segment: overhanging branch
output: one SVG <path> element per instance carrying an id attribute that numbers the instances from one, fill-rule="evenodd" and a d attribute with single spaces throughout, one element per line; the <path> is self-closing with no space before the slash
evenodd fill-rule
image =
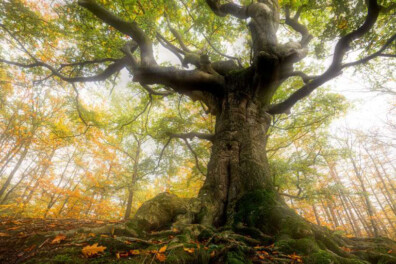
<path id="1" fill-rule="evenodd" d="M 343 67 L 342 64 L 342 60 L 350 46 L 351 42 L 361 37 L 371 29 L 374 25 L 378 17 L 380 11 L 380 7 L 376 0 L 367 0 L 368 4 L 368 12 L 365 20 L 363 24 L 357 29 L 346 35 L 339 40 L 336 45 L 333 57 L 333 61 L 327 70 L 321 75 L 311 81 L 296 91 L 288 98 L 284 101 L 280 103 L 273 105 L 268 109 L 268 113 L 273 114 L 277 114 L 288 113 L 293 106 L 300 100 L 306 97 L 311 94 L 314 90 L 326 82 L 332 79 L 342 73 L 341 71 Z"/>
<path id="2" fill-rule="evenodd" d="M 248 11 L 246 6 L 241 6 L 237 4 L 233 3 L 220 4 L 220 0 L 206 0 L 206 2 L 214 13 L 219 16 L 223 17 L 227 15 L 231 15 L 238 18 L 242 19 L 246 19 L 250 16 L 248 16 Z"/>
<path id="3" fill-rule="evenodd" d="M 86 82 L 103 81 L 107 79 L 112 75 L 117 72 L 118 72 L 127 65 L 127 57 L 122 58 L 117 60 L 100 73 L 92 76 L 85 76 L 69 77 L 65 76 L 52 66 L 46 63 L 37 60 L 35 63 L 27 64 L 0 59 L 0 63 L 5 63 L 11 65 L 17 66 L 23 68 L 27 68 L 42 67 L 46 68 L 51 71 L 53 75 L 58 77 L 64 81 L 71 82 L 71 83 L 78 82 Z"/>
<path id="4" fill-rule="evenodd" d="M 386 43 L 376 52 L 366 57 L 354 62 L 346 63 L 342 65 L 342 68 L 351 67 L 349 66 L 354 66 L 365 63 L 375 58 L 380 56 L 385 57 L 396 57 L 396 54 L 382 54 L 382 52 L 386 50 L 396 39 L 396 34 L 395 34 L 389 39 L 388 39 Z"/>
<path id="5" fill-rule="evenodd" d="M 84 82 L 103 81 L 110 77 L 113 74 L 119 71 L 126 66 L 126 58 L 121 58 L 123 59 L 118 60 L 112 64 L 107 67 L 104 71 L 96 75 L 90 76 L 67 77 L 63 75 L 56 69 L 48 64 L 40 61 L 30 64 L 26 64 L 0 59 L 0 63 L 5 63 L 11 65 L 17 66 L 22 68 L 26 68 L 43 67 L 49 69 L 52 73 L 54 75 L 65 81 L 70 82 Z"/>
<path id="6" fill-rule="evenodd" d="M 128 22 L 123 20 L 106 9 L 100 5 L 94 0 L 79 0 L 78 2 L 80 6 L 84 7 L 104 22 L 109 25 L 113 27 L 119 31 L 129 36 L 138 43 L 140 49 L 142 65 L 148 66 L 146 65 L 156 64 L 153 53 L 152 43 L 150 39 L 146 35 L 136 22 Z"/>

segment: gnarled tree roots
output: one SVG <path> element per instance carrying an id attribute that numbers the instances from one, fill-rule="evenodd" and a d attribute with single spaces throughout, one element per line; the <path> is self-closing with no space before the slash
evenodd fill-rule
<path id="1" fill-rule="evenodd" d="M 138 210 L 134 218 L 127 224 L 129 231 L 145 241 L 159 240 L 166 241 L 168 247 L 175 250 L 173 260 L 168 258 L 168 263 L 308 263 L 318 264 L 323 263 L 353 264 L 366 263 L 387 264 L 396 263 L 396 243 L 386 238 L 348 238 L 340 236 L 325 228 L 309 223 L 289 208 L 278 198 L 277 194 L 264 190 L 258 190 L 244 195 L 235 206 L 235 212 L 223 227 L 216 227 L 200 222 L 210 210 L 205 210 L 206 205 L 197 198 L 189 199 L 183 199 L 168 193 L 163 193 L 148 201 Z M 186 254 L 186 248 L 195 248 L 190 252 Z M 177 248 L 180 252 L 177 257 Z"/>

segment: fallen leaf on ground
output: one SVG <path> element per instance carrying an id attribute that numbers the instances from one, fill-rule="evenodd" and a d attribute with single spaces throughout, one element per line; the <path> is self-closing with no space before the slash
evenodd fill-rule
<path id="1" fill-rule="evenodd" d="M 159 253 L 164 253 L 166 251 L 167 247 L 168 246 L 164 246 L 159 249 Z"/>
<path id="2" fill-rule="evenodd" d="M 351 252 L 352 250 L 350 248 L 344 247 L 340 247 L 341 249 L 347 252 Z"/>
<path id="3" fill-rule="evenodd" d="M 294 253 L 290 255 L 286 255 L 295 262 L 298 263 L 303 263 L 302 261 L 302 257 Z"/>
<path id="4" fill-rule="evenodd" d="M 29 252 L 33 250 L 36 246 L 37 245 L 32 245 L 32 246 L 25 249 L 24 251 Z"/>
<path id="5" fill-rule="evenodd" d="M 133 255 L 139 255 L 140 253 L 140 251 L 138 250 L 130 250 L 130 253 Z"/>
<path id="6" fill-rule="evenodd" d="M 99 253 L 102 253 L 107 248 L 103 246 L 98 246 L 98 243 L 96 243 L 91 246 L 87 246 L 82 249 L 82 252 L 85 257 L 91 257 L 95 256 Z"/>
<path id="7" fill-rule="evenodd" d="M 183 250 L 191 254 L 194 253 L 195 249 L 193 248 L 184 248 L 183 246 Z"/>
<path id="8" fill-rule="evenodd" d="M 62 234 L 57 235 L 52 241 L 51 244 L 58 244 L 62 241 L 66 239 L 66 236 Z"/>
<path id="9" fill-rule="evenodd" d="M 125 257 L 128 257 L 129 256 L 128 252 L 117 252 L 116 255 L 117 259 Z"/>
<path id="10" fill-rule="evenodd" d="M 164 254 L 160 253 L 159 253 L 157 254 L 156 255 L 156 259 L 161 262 L 164 262 L 166 260 L 166 256 Z"/>
<path id="11" fill-rule="evenodd" d="M 0 233 L 0 237 L 7 237 L 11 235 L 4 233 Z"/>

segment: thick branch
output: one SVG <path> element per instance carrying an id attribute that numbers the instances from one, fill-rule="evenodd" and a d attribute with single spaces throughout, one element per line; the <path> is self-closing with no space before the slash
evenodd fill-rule
<path id="1" fill-rule="evenodd" d="M 302 79 L 304 83 L 307 83 L 312 80 L 316 78 L 318 76 L 310 76 L 301 71 L 295 71 L 290 73 L 289 74 L 288 72 L 287 77 L 297 76 L 302 78 L 300 79 Z"/>
<path id="2" fill-rule="evenodd" d="M 199 70 L 180 70 L 173 67 L 150 67 L 146 68 L 137 68 L 134 72 L 134 81 L 149 85 L 152 84 L 162 84 L 168 86 L 172 88 L 177 92 L 183 93 L 187 92 L 196 91 L 206 91 L 216 95 L 221 95 L 223 92 L 224 84 L 224 80 L 223 76 L 210 74 Z"/>
<path id="3" fill-rule="evenodd" d="M 359 38 L 369 31 L 374 25 L 378 17 L 380 9 L 380 6 L 378 5 L 376 0 L 367 0 L 368 4 L 368 13 L 366 18 L 362 26 L 341 38 L 336 45 L 332 62 L 328 69 L 321 75 L 299 89 L 283 102 L 274 105 L 269 108 L 268 113 L 275 114 L 288 113 L 291 108 L 295 104 L 300 100 L 306 97 L 311 94 L 314 90 L 326 82 L 341 74 L 342 67 L 342 60 L 350 46 L 351 42 Z"/>
<path id="4" fill-rule="evenodd" d="M 220 0 L 206 0 L 207 3 L 211 9 L 216 15 L 224 17 L 224 16 L 229 15 L 242 19 L 246 19 L 250 16 L 248 16 L 247 7 L 238 5 L 234 3 L 232 3 L 220 4 Z"/>
<path id="5" fill-rule="evenodd" d="M 302 47 L 306 47 L 312 39 L 313 37 L 309 32 L 306 26 L 303 25 L 298 22 L 298 19 L 302 9 L 302 7 L 300 7 L 296 14 L 292 19 L 290 16 L 290 14 L 289 7 L 286 7 L 285 10 L 286 20 L 285 18 L 285 23 L 288 25 L 296 31 L 300 33 L 302 38 L 301 39 L 300 44 L 301 42 Z"/>
<path id="6" fill-rule="evenodd" d="M 162 84 L 173 89 L 179 93 L 191 96 L 191 93 L 195 91 L 208 92 L 215 95 L 219 95 L 223 94 L 224 86 L 224 77 L 220 75 L 208 73 L 200 70 L 181 70 L 174 67 L 164 67 L 158 66 L 144 67 L 140 67 L 133 56 L 132 52 L 134 46 L 134 42 L 129 42 L 122 50 L 128 59 L 129 69 L 133 75 L 133 80 L 140 83 L 145 89 L 150 88 L 146 85 L 157 84 Z"/>
<path id="7" fill-rule="evenodd" d="M 345 54 L 350 47 L 351 42 L 361 37 L 371 29 L 374 25 L 378 17 L 380 11 L 380 7 L 377 2 L 377 0 L 367 0 L 368 4 L 368 13 L 365 21 L 362 26 L 343 37 L 339 40 L 335 48 L 332 64 L 328 70 L 329 71 L 336 70 L 334 69 L 340 70 L 339 67 L 341 66 L 342 60 Z"/>
<path id="8" fill-rule="evenodd" d="M 136 22 L 128 22 L 121 19 L 101 6 L 102 5 L 97 4 L 95 0 L 79 0 L 79 5 L 87 9 L 91 12 L 96 16 L 107 24 L 113 27 L 119 31 L 129 36 L 138 43 L 141 53 L 141 57 L 142 65 L 145 66 L 153 64 L 156 64 L 153 53 L 152 43 L 150 39 L 146 35 L 142 29 L 138 26 Z"/>

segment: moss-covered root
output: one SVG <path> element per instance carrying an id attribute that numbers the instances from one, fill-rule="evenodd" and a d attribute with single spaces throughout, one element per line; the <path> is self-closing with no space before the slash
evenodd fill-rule
<path id="1" fill-rule="evenodd" d="M 147 201 L 139 208 L 134 217 L 130 222 L 128 226 L 133 229 L 140 233 L 166 229 L 169 229 L 175 220 L 178 215 L 187 213 L 187 206 L 189 199 L 180 198 L 173 194 L 167 193 L 169 192 L 165 192 L 158 195 L 152 199 Z"/>
<path id="2" fill-rule="evenodd" d="M 252 237 L 259 238 L 262 242 L 269 235 L 273 237 L 275 244 L 281 252 L 288 254 L 296 253 L 305 256 L 305 263 L 333 263 L 337 264 L 362 263 L 375 263 L 379 264 L 392 263 L 396 263 L 396 256 L 389 254 L 392 252 L 396 252 L 396 248 L 392 250 L 396 243 L 390 240 L 385 241 L 373 241 L 369 245 L 366 239 L 366 248 L 358 247 L 356 241 L 342 237 L 325 228 L 320 227 L 310 223 L 286 206 L 286 204 L 279 198 L 278 194 L 271 190 L 256 190 L 243 196 L 236 204 L 236 210 L 233 221 L 233 228 L 236 232 L 249 231 Z M 360 243 L 364 240 L 360 238 Z"/>

